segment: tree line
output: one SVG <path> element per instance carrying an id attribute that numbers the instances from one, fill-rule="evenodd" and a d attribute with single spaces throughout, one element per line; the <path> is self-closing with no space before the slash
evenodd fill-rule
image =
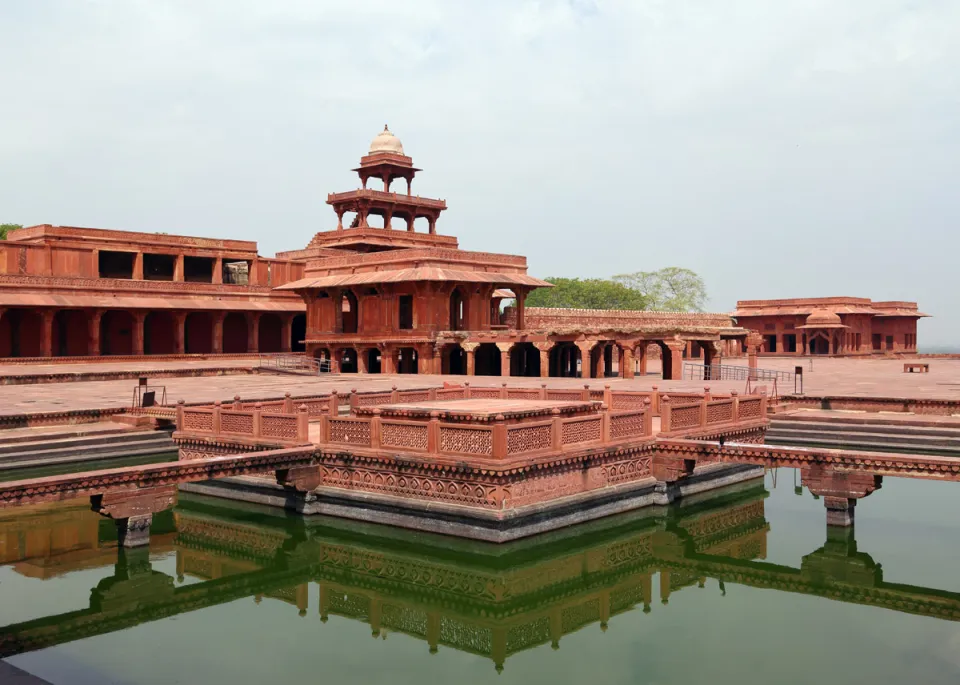
<path id="1" fill-rule="evenodd" d="M 8 232 L 17 229 L 22 228 L 21 224 L 5 223 L 0 225 L 0 240 L 5 240 Z"/>
<path id="2" fill-rule="evenodd" d="M 555 286 L 551 288 L 540 288 L 532 291 L 526 300 L 526 306 L 534 307 L 675 311 L 690 312 L 703 312 L 707 297 L 705 284 L 701 277 L 691 270 L 677 267 L 669 267 L 656 271 L 617 275 L 607 279 L 593 278 L 587 279 L 552 277 L 544 279 Z"/>

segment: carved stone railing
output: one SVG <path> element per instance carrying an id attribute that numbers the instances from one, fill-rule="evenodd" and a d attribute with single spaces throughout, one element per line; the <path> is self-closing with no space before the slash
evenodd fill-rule
<path id="1" fill-rule="evenodd" d="M 705 429 L 763 422 L 767 419 L 767 396 L 763 394 L 740 396 L 734 391 L 730 396 L 720 398 L 712 396 L 708 393 L 696 400 L 664 395 L 660 397 L 661 435 L 675 437 L 680 435 Z"/>
<path id="2" fill-rule="evenodd" d="M 300 404 L 295 413 L 284 413 L 282 404 L 277 412 L 275 404 L 266 412 L 259 402 L 251 409 L 234 408 L 228 404 L 226 409 L 217 401 L 212 408 L 200 407 L 186 407 L 181 400 L 176 409 L 176 437 L 202 438 L 207 437 L 226 441 L 239 439 L 286 446 L 309 444 L 309 417 L 307 405 Z"/>

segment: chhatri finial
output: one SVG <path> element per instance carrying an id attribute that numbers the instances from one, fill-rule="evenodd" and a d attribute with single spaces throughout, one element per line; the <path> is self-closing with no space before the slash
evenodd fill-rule
<path id="1" fill-rule="evenodd" d="M 388 126 L 386 123 L 384 126 L 384 131 L 387 132 L 388 132 L 389 128 L 388 130 Z"/>

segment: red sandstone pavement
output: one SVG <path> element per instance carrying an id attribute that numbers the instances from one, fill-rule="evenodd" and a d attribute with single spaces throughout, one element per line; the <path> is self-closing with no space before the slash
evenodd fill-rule
<path id="1" fill-rule="evenodd" d="M 213 368 L 248 368 L 258 365 L 258 358 L 211 358 L 200 360 L 177 360 L 169 361 L 145 359 L 134 361 L 113 362 L 109 361 L 97 362 L 83 362 L 36 364 L 0 364 L 0 377 L 55 374 L 75 374 L 117 372 L 147 372 L 154 370 L 188 369 L 193 370 Z"/>
<path id="2" fill-rule="evenodd" d="M 809 359 L 760 358 L 760 368 L 791 370 L 800 362 L 804 367 L 804 390 L 807 395 L 838 395 L 960 399 L 960 360 L 930 360 L 930 374 L 903 374 L 903 360 L 815 359 L 811 370 Z M 160 379 L 156 384 L 166 386 L 168 403 L 183 399 L 189 402 L 227 400 L 236 395 L 246 398 L 280 397 L 286 392 L 298 395 L 325 393 L 333 389 L 346 393 L 352 388 L 364 390 L 385 390 L 394 385 L 404 388 L 441 384 L 444 380 L 459 383 L 466 380 L 477 386 L 495 386 L 505 381 L 514 386 L 538 386 L 542 381 L 538 378 L 518 378 L 402 375 L 392 376 L 346 374 L 337 376 L 312 377 L 264 374 Z M 134 382 L 129 380 L 18 386 L 0 386 L 0 415 L 66 410 L 126 407 L 130 405 Z M 635 379 L 545 379 L 551 387 L 581 387 L 587 382 L 594 388 L 601 388 L 606 384 L 622 389 L 649 389 L 656 384 L 664 392 L 702 390 L 703 381 L 662 381 L 657 374 Z M 744 390 L 744 381 L 713 381 L 705 383 L 715 391 Z M 165 365 L 209 365 L 211 360 L 193 362 L 156 362 Z M 793 391 L 781 385 L 778 392 L 785 394 Z M 236 364 L 238 360 L 223 360 L 225 365 Z M 650 371 L 658 370 L 657 364 L 650 364 Z"/>

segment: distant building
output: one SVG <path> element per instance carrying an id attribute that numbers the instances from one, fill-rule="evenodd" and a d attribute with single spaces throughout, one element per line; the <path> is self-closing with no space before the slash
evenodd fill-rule
<path id="1" fill-rule="evenodd" d="M 831 355 L 836 356 L 899 353 L 915 353 L 917 348 L 917 320 L 929 316 L 919 311 L 917 303 L 902 301 L 875 302 L 865 298 L 841 297 L 739 301 L 733 315 L 741 326 L 759 333 L 764 339 L 759 354 Z"/>

